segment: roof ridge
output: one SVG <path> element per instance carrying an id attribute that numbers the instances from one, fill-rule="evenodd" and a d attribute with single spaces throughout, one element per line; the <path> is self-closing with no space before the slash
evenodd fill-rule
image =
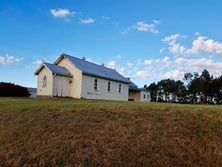
<path id="1" fill-rule="evenodd" d="M 59 68 L 63 68 L 67 70 L 68 69 L 63 66 L 60 66 L 53 63 L 54 64 L 51 63 L 43 62 L 43 64 L 47 64 L 59 67 Z"/>
<path id="2" fill-rule="evenodd" d="M 67 56 L 78 59 L 78 60 L 82 61 L 96 65 L 101 67 L 113 70 L 117 72 L 116 69 L 111 68 L 107 67 L 104 65 L 100 65 L 96 63 L 91 62 L 86 60 L 84 60 L 80 58 L 76 57 L 66 54 L 62 54 L 63 56 Z"/>
<path id="3" fill-rule="evenodd" d="M 124 77 L 124 76 L 114 69 L 104 66 L 106 65 L 101 65 L 78 58 L 70 55 L 64 54 L 63 53 L 60 57 L 61 60 L 62 56 L 64 58 L 66 58 L 70 60 L 72 64 L 73 64 L 81 71 L 86 75 L 94 76 L 95 77 L 99 77 L 116 81 L 125 83 L 129 83 L 128 79 Z M 59 60 L 58 58 L 56 62 L 60 61 Z"/>

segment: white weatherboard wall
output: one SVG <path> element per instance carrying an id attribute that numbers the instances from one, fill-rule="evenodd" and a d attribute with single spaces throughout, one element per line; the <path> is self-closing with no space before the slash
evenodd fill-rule
<path id="1" fill-rule="evenodd" d="M 79 69 L 75 67 L 75 65 L 70 62 L 67 58 L 63 58 L 58 64 L 58 65 L 66 68 L 73 76 L 73 77 L 69 79 L 71 80 L 70 87 L 70 93 L 69 91 L 70 97 L 77 98 L 81 98 L 82 82 L 82 73 Z"/>
<path id="2" fill-rule="evenodd" d="M 113 100 L 128 101 L 128 92 L 129 86 L 126 84 L 118 82 L 108 80 L 94 77 L 83 75 L 82 80 L 82 98 L 89 99 L 96 99 Z M 98 81 L 98 90 L 94 90 L 94 82 L 96 78 Z M 110 86 L 111 86 L 110 92 L 108 92 L 108 82 L 112 83 L 111 84 Z M 121 93 L 119 93 L 119 84 L 121 84 Z"/>
<path id="3" fill-rule="evenodd" d="M 70 97 L 70 82 L 72 79 L 68 77 L 66 77 L 54 75 L 53 78 L 53 96 L 59 96 L 66 97 Z"/>
<path id="4" fill-rule="evenodd" d="M 38 75 L 37 80 L 37 96 L 52 96 L 53 79 L 53 77 L 51 71 L 45 67 L 43 67 L 43 68 Z M 47 83 L 46 87 L 43 87 L 43 79 L 45 75 L 47 78 Z"/>
<path id="5" fill-rule="evenodd" d="M 143 102 L 150 102 L 150 93 L 145 91 L 140 91 L 140 101 Z"/>

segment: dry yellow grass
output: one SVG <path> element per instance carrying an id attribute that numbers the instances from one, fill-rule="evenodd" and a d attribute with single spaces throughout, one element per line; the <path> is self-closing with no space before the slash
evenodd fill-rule
<path id="1" fill-rule="evenodd" d="M 120 102 L 96 101 L 65 99 L 32 99 L 10 98 L 0 98 L 0 166 L 128 166 L 222 166 L 222 106 L 177 105 L 173 104 Z"/>

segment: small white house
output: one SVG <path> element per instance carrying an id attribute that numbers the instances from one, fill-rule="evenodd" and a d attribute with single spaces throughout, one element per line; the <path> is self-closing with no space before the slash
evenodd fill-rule
<path id="1" fill-rule="evenodd" d="M 64 54 L 63 54 L 52 64 L 46 63 L 42 63 L 36 71 L 34 75 L 37 75 L 37 96 L 48 96 L 55 97 L 53 96 L 63 97 L 67 97 L 87 99 L 115 100 L 126 101 L 130 100 L 137 101 L 143 101 L 145 102 L 150 101 L 149 92 L 142 91 L 129 79 L 124 77 L 115 70 L 108 68 L 103 65 L 99 65 L 89 62 L 84 59 L 81 59 Z"/>

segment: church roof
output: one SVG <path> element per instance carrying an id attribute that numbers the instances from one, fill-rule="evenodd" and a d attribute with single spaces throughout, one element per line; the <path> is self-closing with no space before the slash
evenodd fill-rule
<path id="1" fill-rule="evenodd" d="M 42 69 L 44 67 L 48 68 L 52 73 L 58 75 L 68 77 L 72 77 L 72 76 L 68 70 L 64 67 L 58 66 L 57 65 L 44 62 L 43 62 L 41 66 L 40 64 L 40 66 L 35 73 L 35 75 L 39 75 L 38 74 Z"/>
<path id="2" fill-rule="evenodd" d="M 91 62 L 85 61 L 87 60 L 77 58 L 66 54 L 61 54 L 63 55 L 54 63 L 56 64 L 58 63 L 60 59 L 65 57 L 66 58 L 69 60 L 85 75 L 102 78 L 115 81 L 126 83 L 130 83 L 130 81 L 126 78 L 124 77 L 114 69 L 108 68 L 103 65 L 99 65 Z"/>

